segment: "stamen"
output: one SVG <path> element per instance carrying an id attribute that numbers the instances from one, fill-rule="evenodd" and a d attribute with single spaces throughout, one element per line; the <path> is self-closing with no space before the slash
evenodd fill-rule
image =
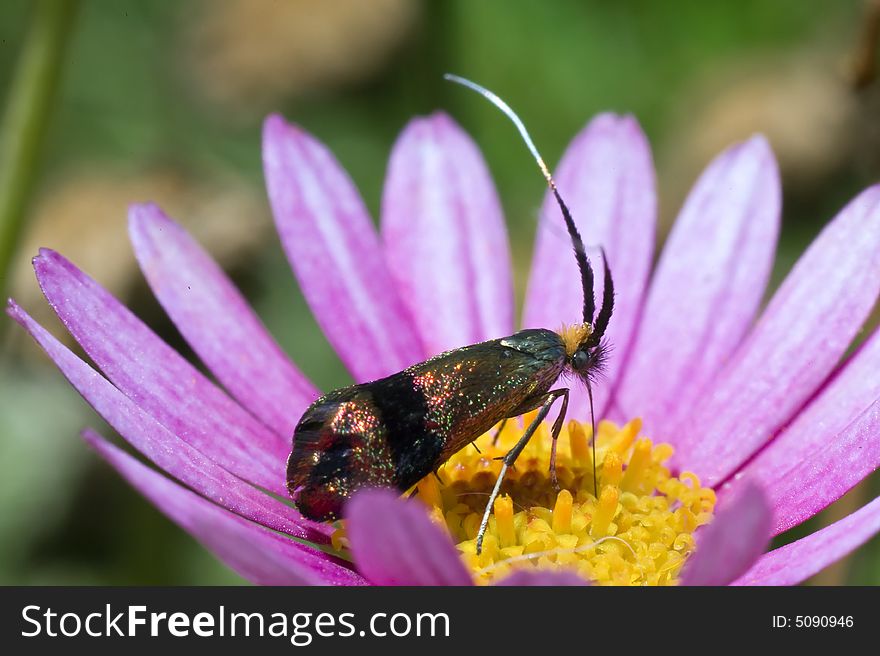
<path id="1" fill-rule="evenodd" d="M 511 498 L 506 495 L 502 495 L 495 500 L 494 507 L 494 514 L 496 522 L 496 529 L 499 537 L 500 545 L 502 548 L 511 546 L 515 544 L 516 540 L 513 516 L 513 504 Z"/>
<path id="2" fill-rule="evenodd" d="M 592 524 L 591 535 L 595 538 L 602 537 L 608 534 L 608 530 L 613 518 L 616 513 L 619 499 L 619 491 L 616 486 L 606 485 L 602 490 L 596 512 L 592 520 Z"/>
<path id="3" fill-rule="evenodd" d="M 421 480 L 417 486 L 418 492 L 418 496 L 424 503 L 430 507 L 442 507 L 442 499 L 440 491 L 439 482 L 436 477 L 432 475 Z"/>
<path id="4" fill-rule="evenodd" d="M 642 422 L 640 418 L 636 418 L 625 424 L 615 437 L 612 443 L 611 448 L 619 454 L 622 455 L 627 451 L 641 430 Z"/>
<path id="5" fill-rule="evenodd" d="M 602 470 L 601 480 L 606 485 L 615 487 L 619 485 L 623 476 L 623 461 L 616 451 L 611 451 L 606 454 Z"/>
<path id="6" fill-rule="evenodd" d="M 557 497 L 552 516 L 552 528 L 555 533 L 562 534 L 567 534 L 571 532 L 572 509 L 573 501 L 571 493 L 567 490 L 561 490 Z"/>
<path id="7" fill-rule="evenodd" d="M 568 424 L 568 431 L 570 450 L 572 460 L 589 468 L 592 468 L 592 455 L 589 446 L 589 437 L 581 424 L 571 419 Z"/>
<path id="8" fill-rule="evenodd" d="M 640 484 L 644 482 L 647 468 L 651 461 L 651 455 L 652 445 L 650 440 L 644 439 L 636 442 L 636 444 L 626 472 L 620 484 L 622 490 L 635 492 L 639 490 Z"/>

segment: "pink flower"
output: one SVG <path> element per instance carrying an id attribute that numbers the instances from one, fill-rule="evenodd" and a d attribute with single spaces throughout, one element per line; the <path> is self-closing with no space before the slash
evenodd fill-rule
<path id="1" fill-rule="evenodd" d="M 722 152 L 696 183 L 651 275 L 656 214 L 654 175 L 649 146 L 635 119 L 603 114 L 574 139 L 555 175 L 588 244 L 604 246 L 614 273 L 618 304 L 608 334 L 615 347 L 605 380 L 596 390 L 597 416 L 620 420 L 641 415 L 647 433 L 676 447 L 672 467 L 694 471 L 721 499 L 715 521 L 697 531 L 698 549 L 684 566 L 682 584 L 796 584 L 854 549 L 880 530 L 880 498 L 826 529 L 764 554 L 769 538 L 802 522 L 840 497 L 880 464 L 880 334 L 875 332 L 852 356 L 840 362 L 880 293 L 880 186 L 865 190 L 833 219 L 804 254 L 756 321 L 772 264 L 779 224 L 780 192 L 776 164 L 767 143 L 759 136 Z M 130 212 L 130 236 L 143 272 L 161 304 L 219 384 L 201 374 L 95 282 L 56 252 L 44 250 L 33 260 L 37 277 L 50 305 L 101 372 L 75 356 L 11 301 L 7 312 L 37 340 L 77 390 L 130 444 L 177 483 L 87 429 L 84 438 L 147 498 L 241 575 L 259 584 L 469 584 L 473 579 L 447 536 L 419 506 L 382 491 L 362 492 L 349 505 L 347 531 L 353 562 L 325 553 L 334 528 L 306 520 L 285 502 L 284 471 L 294 425 L 318 392 L 281 350 L 218 266 L 181 228 L 153 205 L 135 205 Z M 510 260 L 501 208 L 482 157 L 470 138 L 447 116 L 438 114 L 411 122 L 394 147 L 383 197 L 381 237 L 376 233 L 357 190 L 326 147 L 276 115 L 266 120 L 263 147 L 268 190 L 282 243 L 317 321 L 356 381 L 387 375 L 440 351 L 512 333 L 515 329 Z M 579 318 L 579 277 L 555 205 L 546 197 L 521 325 L 554 328 Z M 578 582 L 571 574 L 513 574 L 512 584 Z M 586 419 L 585 394 L 573 388 L 570 416 Z"/>

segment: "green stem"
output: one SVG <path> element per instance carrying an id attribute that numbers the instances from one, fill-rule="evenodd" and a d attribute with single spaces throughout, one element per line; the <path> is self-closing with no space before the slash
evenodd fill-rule
<path id="1" fill-rule="evenodd" d="M 34 4 L 32 22 L 24 43 L 12 82 L 8 89 L 7 104 L 0 128 L 0 299 L 4 296 L 8 283 L 11 262 L 24 225 L 28 201 L 38 174 L 44 138 L 53 109 L 66 46 L 79 0 L 40 0 Z M 0 331 L 6 322 L 0 322 Z"/>

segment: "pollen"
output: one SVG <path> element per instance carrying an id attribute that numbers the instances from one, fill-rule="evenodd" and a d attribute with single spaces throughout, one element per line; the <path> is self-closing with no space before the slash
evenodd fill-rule
<path id="1" fill-rule="evenodd" d="M 592 332 L 592 326 L 586 323 L 570 325 L 563 324 L 558 332 L 563 342 L 567 356 L 570 357 L 574 354 L 578 346 L 584 342 L 589 337 Z"/>
<path id="2" fill-rule="evenodd" d="M 517 441 L 523 429 L 519 421 L 509 421 L 494 444 L 494 429 L 476 440 L 479 451 L 469 446 L 455 455 L 434 475 L 426 477 L 415 487 L 416 497 L 428 506 L 430 516 L 446 529 L 478 584 L 488 584 L 517 570 L 573 570 L 589 581 L 602 585 L 672 585 L 695 544 L 693 531 L 711 521 L 715 503 L 714 490 L 702 487 L 697 476 L 686 471 L 675 477 L 664 464 L 674 452 L 668 444 L 656 444 L 640 434 L 641 420 L 635 419 L 622 426 L 606 421 L 599 423 L 596 449 L 599 498 L 595 498 L 590 427 L 571 420 L 562 430 L 557 455 L 558 490 L 553 484 L 549 469 L 551 446 L 549 425 L 541 426 L 506 477 L 500 497 L 496 498 L 480 555 L 476 551 L 476 537 L 483 512 L 501 465 L 497 458 L 504 455 Z M 532 417 L 526 416 L 522 423 L 527 425 Z"/>

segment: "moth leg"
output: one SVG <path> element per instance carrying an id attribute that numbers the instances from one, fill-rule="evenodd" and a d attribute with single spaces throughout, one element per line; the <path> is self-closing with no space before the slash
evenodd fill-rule
<path id="1" fill-rule="evenodd" d="M 569 399 L 569 389 L 561 389 L 563 399 L 560 411 L 552 427 L 551 435 L 552 439 L 550 463 L 551 482 L 557 493 L 560 489 L 558 481 L 556 466 L 556 458 L 558 439 L 564 420 L 566 416 Z"/>
<path id="2" fill-rule="evenodd" d="M 492 442 L 492 444 L 494 447 L 497 443 L 501 433 L 503 430 L 509 418 L 504 418 L 501 423 L 494 436 Z"/>
<path id="3" fill-rule="evenodd" d="M 478 531 L 476 543 L 476 553 L 481 554 L 482 544 L 488 524 L 489 517 L 494 503 L 499 494 L 501 485 L 507 471 L 514 463 L 531 438 L 537 428 L 547 415 L 556 399 L 561 396 L 569 394 L 567 389 L 549 391 L 535 418 L 515 445 L 502 459 L 502 467 L 490 496 Z"/>

